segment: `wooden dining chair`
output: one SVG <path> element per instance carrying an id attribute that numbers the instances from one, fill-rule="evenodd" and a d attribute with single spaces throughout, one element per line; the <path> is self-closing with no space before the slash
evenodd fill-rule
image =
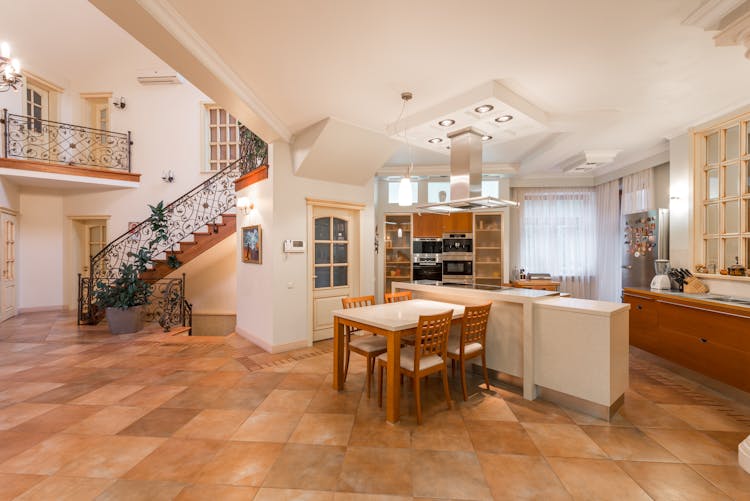
<path id="1" fill-rule="evenodd" d="M 367 397 L 370 398 L 372 377 L 375 365 L 375 357 L 387 351 L 387 341 L 385 337 L 376 335 L 370 332 L 346 326 L 344 357 L 345 355 L 344 382 L 348 373 L 350 354 L 352 352 L 365 357 L 367 364 L 366 380 L 367 390 Z M 374 295 L 349 298 L 342 298 L 342 304 L 344 309 L 368 306 L 375 304 Z"/>
<path id="2" fill-rule="evenodd" d="M 464 315 L 462 319 L 460 335 L 448 337 L 447 355 L 451 360 L 452 372 L 454 376 L 456 362 L 459 361 L 462 390 L 464 401 L 468 399 L 467 392 L 465 366 L 466 360 L 481 356 L 485 382 L 489 391 L 490 387 L 486 363 L 486 333 L 489 314 L 492 302 L 477 306 L 465 306 Z"/>
<path id="3" fill-rule="evenodd" d="M 400 291 L 402 292 L 388 293 L 384 293 L 384 303 L 391 303 L 409 300 L 413 300 L 412 291 Z"/>
<path id="4" fill-rule="evenodd" d="M 401 374 L 410 377 L 413 381 L 418 425 L 422 423 L 422 416 L 420 390 L 420 379 L 436 372 L 442 372 L 443 385 L 448 408 L 451 409 L 451 400 L 447 377 L 446 349 L 453 315 L 453 311 L 449 310 L 444 313 L 433 315 L 423 315 L 419 317 L 415 339 L 415 345 L 402 348 L 399 363 Z M 388 361 L 388 353 L 377 356 L 378 371 L 378 390 L 379 406 L 382 406 L 383 384 L 383 370 L 386 366 Z"/>
<path id="5" fill-rule="evenodd" d="M 412 300 L 413 298 L 411 291 L 400 291 L 402 292 L 390 293 L 384 293 L 384 303 L 394 303 L 403 301 Z M 415 345 L 415 339 L 414 335 L 408 335 L 401 338 L 402 343 L 409 345 Z"/>

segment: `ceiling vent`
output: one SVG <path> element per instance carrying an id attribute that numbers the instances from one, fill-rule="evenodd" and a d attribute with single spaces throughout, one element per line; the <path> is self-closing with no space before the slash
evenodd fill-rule
<path id="1" fill-rule="evenodd" d="M 182 77 L 173 70 L 169 69 L 165 70 L 155 69 L 150 69 L 148 70 L 142 70 L 137 73 L 137 79 L 140 84 L 145 85 L 169 85 L 182 83 Z"/>
<path id="2" fill-rule="evenodd" d="M 567 160 L 560 166 L 562 171 L 567 174 L 586 174 L 604 165 L 612 163 L 621 150 L 587 150 Z"/>

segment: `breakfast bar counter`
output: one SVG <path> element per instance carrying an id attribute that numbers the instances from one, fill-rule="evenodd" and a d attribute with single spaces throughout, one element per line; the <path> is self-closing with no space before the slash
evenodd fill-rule
<path id="1" fill-rule="evenodd" d="M 532 400 L 539 396 L 593 416 L 609 419 L 622 403 L 628 384 L 628 304 L 561 297 L 558 292 L 507 287 L 472 286 L 426 281 L 393 283 L 393 291 L 410 290 L 415 298 L 470 305 L 492 301 L 486 343 L 488 369 L 499 379 L 523 387 L 523 397 Z"/>

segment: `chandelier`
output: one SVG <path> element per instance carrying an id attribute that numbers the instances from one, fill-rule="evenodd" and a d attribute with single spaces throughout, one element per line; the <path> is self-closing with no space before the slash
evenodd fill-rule
<path id="1" fill-rule="evenodd" d="M 6 42 L 2 42 L 0 45 L 0 92 L 4 92 L 12 89 L 16 91 L 23 85 L 23 78 L 21 71 L 20 61 L 16 58 L 10 59 L 10 45 Z"/>

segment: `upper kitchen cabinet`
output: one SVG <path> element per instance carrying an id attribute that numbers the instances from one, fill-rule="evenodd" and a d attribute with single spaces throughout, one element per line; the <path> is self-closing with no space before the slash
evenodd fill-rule
<path id="1" fill-rule="evenodd" d="M 428 238 L 426 237 L 440 238 L 445 233 L 471 233 L 473 228 L 472 219 L 473 213 L 458 213 L 449 215 L 431 214 L 426 213 L 424 214 L 416 214 L 413 216 L 414 222 L 414 237 L 419 238 Z"/>

